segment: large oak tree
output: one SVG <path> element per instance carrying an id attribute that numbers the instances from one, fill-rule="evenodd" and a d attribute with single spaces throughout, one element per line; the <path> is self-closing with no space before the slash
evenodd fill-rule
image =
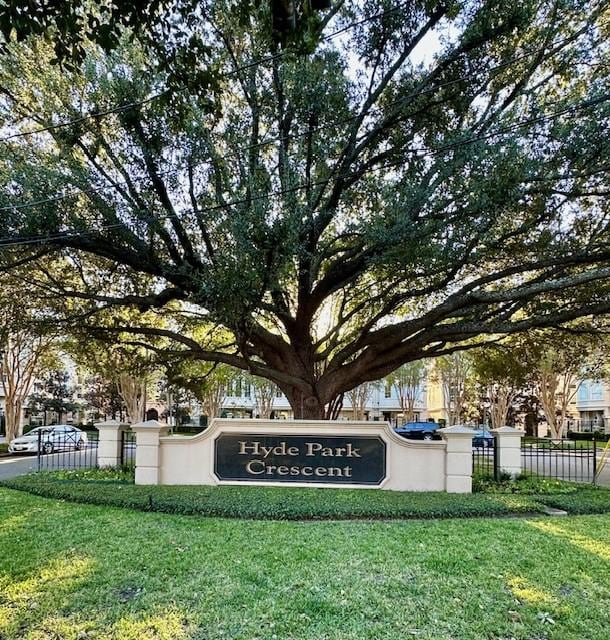
<path id="1" fill-rule="evenodd" d="M 438 356 L 505 334 L 566 323 L 580 317 L 598 317 L 610 311 L 610 249 L 607 206 L 609 155 L 608 38 L 610 15 L 606 2 L 541 0 L 438 2 L 338 2 L 311 23 L 306 37 L 278 44 L 268 3 L 254 3 L 247 13 L 232 13 L 232 2 L 207 0 L 176 25 L 167 47 L 184 47 L 184 74 L 202 72 L 188 54 L 189 34 L 207 42 L 205 63 L 220 79 L 212 92 L 192 92 L 188 81 L 182 89 L 133 42 L 106 54 L 90 46 L 81 71 L 68 73 L 46 63 L 51 54 L 37 38 L 9 47 L 0 68 L 2 132 L 40 132 L 2 140 L 0 233 L 34 257 L 56 248 L 66 262 L 66 279 L 54 277 L 44 283 L 54 294 L 87 307 L 79 322 L 96 326 L 95 310 L 124 305 L 142 309 L 170 307 L 175 317 L 161 328 L 105 323 L 103 329 L 144 342 L 162 339 L 167 356 L 231 365 L 271 380 L 287 395 L 297 417 L 321 417 L 346 390 L 383 377 L 405 362 Z M 214 331 L 196 331 L 196 325 L 216 327 L 231 340 L 214 340 Z"/>

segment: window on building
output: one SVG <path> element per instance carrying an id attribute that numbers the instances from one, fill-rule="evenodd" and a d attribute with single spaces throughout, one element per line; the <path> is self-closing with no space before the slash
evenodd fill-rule
<path id="1" fill-rule="evenodd" d="M 391 396 L 392 388 L 391 384 L 386 382 L 385 389 L 385 398 L 390 398 Z"/>
<path id="2" fill-rule="evenodd" d="M 583 381 L 580 386 L 577 394 L 578 400 L 585 401 L 589 399 L 589 384 L 587 381 Z"/>
<path id="3" fill-rule="evenodd" d="M 244 397 L 250 398 L 251 396 L 251 384 L 247 382 L 245 382 L 244 385 Z"/>
<path id="4" fill-rule="evenodd" d="M 235 391 L 234 395 L 237 397 L 241 397 L 242 395 L 242 381 L 241 379 L 237 379 L 234 384 L 235 386 Z"/>

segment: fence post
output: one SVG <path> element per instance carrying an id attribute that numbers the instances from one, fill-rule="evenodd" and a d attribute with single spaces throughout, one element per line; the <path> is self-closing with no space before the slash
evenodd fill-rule
<path id="1" fill-rule="evenodd" d="M 521 440 L 526 432 L 507 426 L 490 431 L 494 434 L 496 441 L 496 463 L 499 474 L 506 473 L 513 477 L 520 475 L 522 471 L 521 450 Z"/>
<path id="2" fill-rule="evenodd" d="M 168 426 L 155 420 L 151 420 L 132 425 L 131 429 L 136 435 L 136 453 L 135 484 L 144 485 L 155 485 L 159 483 L 159 469 L 160 459 L 159 452 L 161 435 L 166 435 L 168 431 Z"/>
<path id="3" fill-rule="evenodd" d="M 445 488 L 448 493 L 472 493 L 472 449 L 473 429 L 457 425 L 439 429 L 438 430 L 446 444 L 445 477 Z"/>
<path id="4" fill-rule="evenodd" d="M 98 450 L 98 457 L 97 459 L 99 468 L 110 467 L 117 467 L 121 465 L 121 455 L 122 443 L 121 432 L 129 428 L 129 424 L 123 424 L 113 420 L 97 423 L 93 426 L 95 426 L 99 433 Z"/>

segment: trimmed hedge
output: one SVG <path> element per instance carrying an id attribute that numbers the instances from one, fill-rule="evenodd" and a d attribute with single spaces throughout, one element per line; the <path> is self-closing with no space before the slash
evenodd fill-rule
<path id="1" fill-rule="evenodd" d="M 473 477 L 473 491 L 492 494 L 502 493 L 509 494 L 535 495 L 539 497 L 543 495 L 554 494 L 572 494 L 583 490 L 583 484 L 565 481 L 553 478 L 547 478 L 530 474 L 522 474 L 513 479 L 510 475 L 504 477 L 497 481 L 488 475 L 481 475 L 475 474 Z"/>
<path id="2" fill-rule="evenodd" d="M 3 486 L 28 492 L 41 496 L 78 502 L 176 514 L 276 520 L 450 518 L 482 516 L 500 516 L 539 513 L 540 505 L 533 497 L 522 495 L 503 495 L 398 492 L 367 490 L 220 486 L 137 486 L 124 480 L 80 479 L 65 479 L 69 474 L 64 472 L 62 477 L 52 473 L 23 476 L 4 481 Z"/>
<path id="3" fill-rule="evenodd" d="M 572 494 L 552 495 L 540 498 L 540 502 L 548 506 L 564 510 L 571 514 L 580 515 L 591 514 L 610 513 L 610 491 L 604 489 L 594 488 L 588 488 Z"/>
<path id="4" fill-rule="evenodd" d="M 610 438 L 610 434 L 605 434 L 601 431 L 587 432 L 580 432 L 568 431 L 567 434 L 568 439 L 578 441 L 576 440 L 590 441 L 594 439 L 600 442 L 607 442 Z"/>

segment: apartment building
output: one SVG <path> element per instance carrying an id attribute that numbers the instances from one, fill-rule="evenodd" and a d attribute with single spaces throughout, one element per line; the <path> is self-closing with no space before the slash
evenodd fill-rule
<path id="1" fill-rule="evenodd" d="M 575 400 L 575 406 L 578 416 L 576 424 L 574 425 L 576 429 L 586 431 L 594 431 L 598 430 L 610 432 L 610 381 L 592 380 L 587 379 L 582 381 L 578 389 Z"/>
<path id="2" fill-rule="evenodd" d="M 382 381 L 376 384 L 371 385 L 364 410 L 365 420 L 380 421 L 388 421 L 393 424 L 398 424 L 405 419 L 402 413 L 399 395 L 394 387 Z M 227 417 L 257 417 L 257 408 L 254 390 L 250 384 L 244 380 L 238 379 L 231 384 L 223 404 L 222 416 Z M 279 390 L 273 402 L 272 417 L 276 419 L 289 419 L 293 418 L 293 412 L 287 399 Z M 415 420 L 428 420 L 428 413 L 426 406 L 426 389 L 423 385 L 417 393 L 414 408 Z M 354 418 L 354 411 L 350 401 L 349 394 L 345 394 L 343 405 L 338 420 L 348 420 Z"/>

